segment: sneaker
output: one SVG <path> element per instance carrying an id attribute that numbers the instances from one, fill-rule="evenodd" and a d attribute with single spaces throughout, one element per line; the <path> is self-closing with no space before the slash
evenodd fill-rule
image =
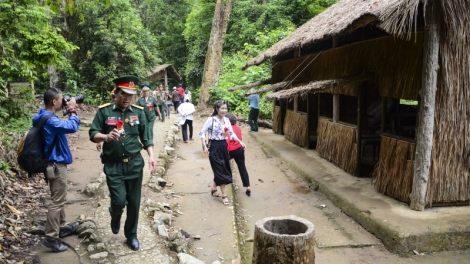
<path id="1" fill-rule="evenodd" d="M 73 222 L 75 223 L 68 224 L 63 227 L 60 228 L 59 237 L 62 238 L 70 235 L 74 233 L 78 227 L 79 225 L 79 223 L 77 222 Z"/>
<path id="2" fill-rule="evenodd" d="M 55 252 L 62 252 L 67 250 L 69 248 L 60 242 L 58 239 L 52 238 L 44 238 L 42 241 L 43 245 L 49 248 Z"/>

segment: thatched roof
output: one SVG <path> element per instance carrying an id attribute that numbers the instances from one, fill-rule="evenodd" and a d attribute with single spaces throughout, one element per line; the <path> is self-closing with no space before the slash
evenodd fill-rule
<path id="1" fill-rule="evenodd" d="M 169 79 L 179 80 L 183 79 L 181 77 L 173 66 L 174 65 L 168 64 L 165 64 L 157 66 L 154 69 L 148 72 L 148 76 L 150 77 L 152 81 L 156 81 L 161 80 L 165 78 L 165 69 L 166 71 L 168 80 Z"/>
<path id="2" fill-rule="evenodd" d="M 270 48 L 247 62 L 242 68 L 245 69 L 251 66 L 261 64 L 267 60 L 290 51 L 314 44 L 326 39 L 346 33 L 373 23 L 385 31 L 393 35 L 403 35 L 409 33 L 411 30 L 417 9 L 420 0 L 341 0 L 300 27 L 288 36 L 280 41 Z"/>
<path id="3" fill-rule="evenodd" d="M 245 94 L 245 95 L 258 94 L 259 94 L 271 91 L 276 91 L 284 89 L 289 83 L 289 81 L 282 81 L 284 82 L 280 82 L 261 89 L 258 89 L 252 92 L 251 91 L 246 93 Z"/>
<path id="4" fill-rule="evenodd" d="M 266 84 L 270 84 L 271 82 L 270 80 L 266 80 L 264 81 L 259 81 L 252 83 L 244 85 L 236 86 L 229 88 L 228 91 L 233 91 L 238 90 L 251 88 L 261 86 Z"/>
<path id="5" fill-rule="evenodd" d="M 365 75 L 363 76 L 357 76 L 350 78 L 343 78 L 339 79 L 318 81 L 314 81 L 302 86 L 295 87 L 291 89 L 282 90 L 268 95 L 265 98 L 269 100 L 280 99 L 284 99 L 289 98 L 295 96 L 302 96 L 309 93 L 313 90 L 320 90 L 334 88 L 343 86 L 364 81 L 373 77 L 369 75 Z"/>

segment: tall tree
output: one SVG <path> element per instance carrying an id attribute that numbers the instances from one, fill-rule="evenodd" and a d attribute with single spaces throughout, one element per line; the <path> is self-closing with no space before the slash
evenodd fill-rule
<path id="1" fill-rule="evenodd" d="M 205 62 L 198 106 L 198 110 L 206 110 L 209 100 L 209 88 L 213 86 L 217 86 L 222 60 L 222 50 L 225 38 L 228 22 L 232 7 L 232 0 L 227 0 L 225 4 L 221 0 L 217 0 L 216 6 L 212 23 L 211 33 L 207 50 Z"/>

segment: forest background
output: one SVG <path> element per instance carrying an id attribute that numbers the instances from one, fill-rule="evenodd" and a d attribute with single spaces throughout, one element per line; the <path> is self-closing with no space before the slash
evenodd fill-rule
<path id="1" fill-rule="evenodd" d="M 157 83 L 149 81 L 148 72 L 159 64 L 173 64 L 184 80 L 169 82 L 170 87 L 177 86 L 181 83 L 192 91 L 193 103 L 197 103 L 215 8 L 217 0 L 0 0 L 0 136 L 3 148 L 9 144 L 8 135 L 12 132 L 24 132 L 30 127 L 32 115 L 36 110 L 33 93 L 25 89 L 15 96 L 8 96 L 8 82 L 24 82 L 33 83 L 36 94 L 41 95 L 49 86 L 54 86 L 71 95 L 83 94 L 88 105 L 98 105 L 110 100 L 109 89 L 114 78 L 125 75 L 137 75 L 143 83 L 149 83 L 155 88 Z M 243 95 L 246 91 L 227 92 L 228 88 L 270 78 L 271 64 L 267 63 L 242 71 L 241 66 L 248 60 L 271 46 L 338 0 L 231 0 L 232 7 L 223 48 L 221 68 L 217 85 L 210 88 L 210 100 L 224 99 L 230 101 L 230 110 L 238 115 L 247 116 L 249 106 Z M 261 99 L 260 112 L 261 118 L 271 119 L 272 104 Z M 8 163 L 0 159 L 0 172 L 8 171 Z"/>

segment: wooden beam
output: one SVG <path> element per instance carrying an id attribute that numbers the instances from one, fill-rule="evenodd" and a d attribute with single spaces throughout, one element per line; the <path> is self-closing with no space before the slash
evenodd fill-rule
<path id="1" fill-rule="evenodd" d="M 426 195 L 429 182 L 429 174 L 431 162 L 431 154 L 433 143 L 434 120 L 439 64 L 439 44 L 440 38 L 438 0 L 429 0 L 425 7 L 425 20 L 424 49 L 422 78 L 421 97 L 421 101 L 419 115 L 419 125 L 417 131 L 417 138 L 414 169 L 414 173 L 412 191 L 410 195 L 410 208 L 414 210 L 423 211 L 426 204 Z"/>

